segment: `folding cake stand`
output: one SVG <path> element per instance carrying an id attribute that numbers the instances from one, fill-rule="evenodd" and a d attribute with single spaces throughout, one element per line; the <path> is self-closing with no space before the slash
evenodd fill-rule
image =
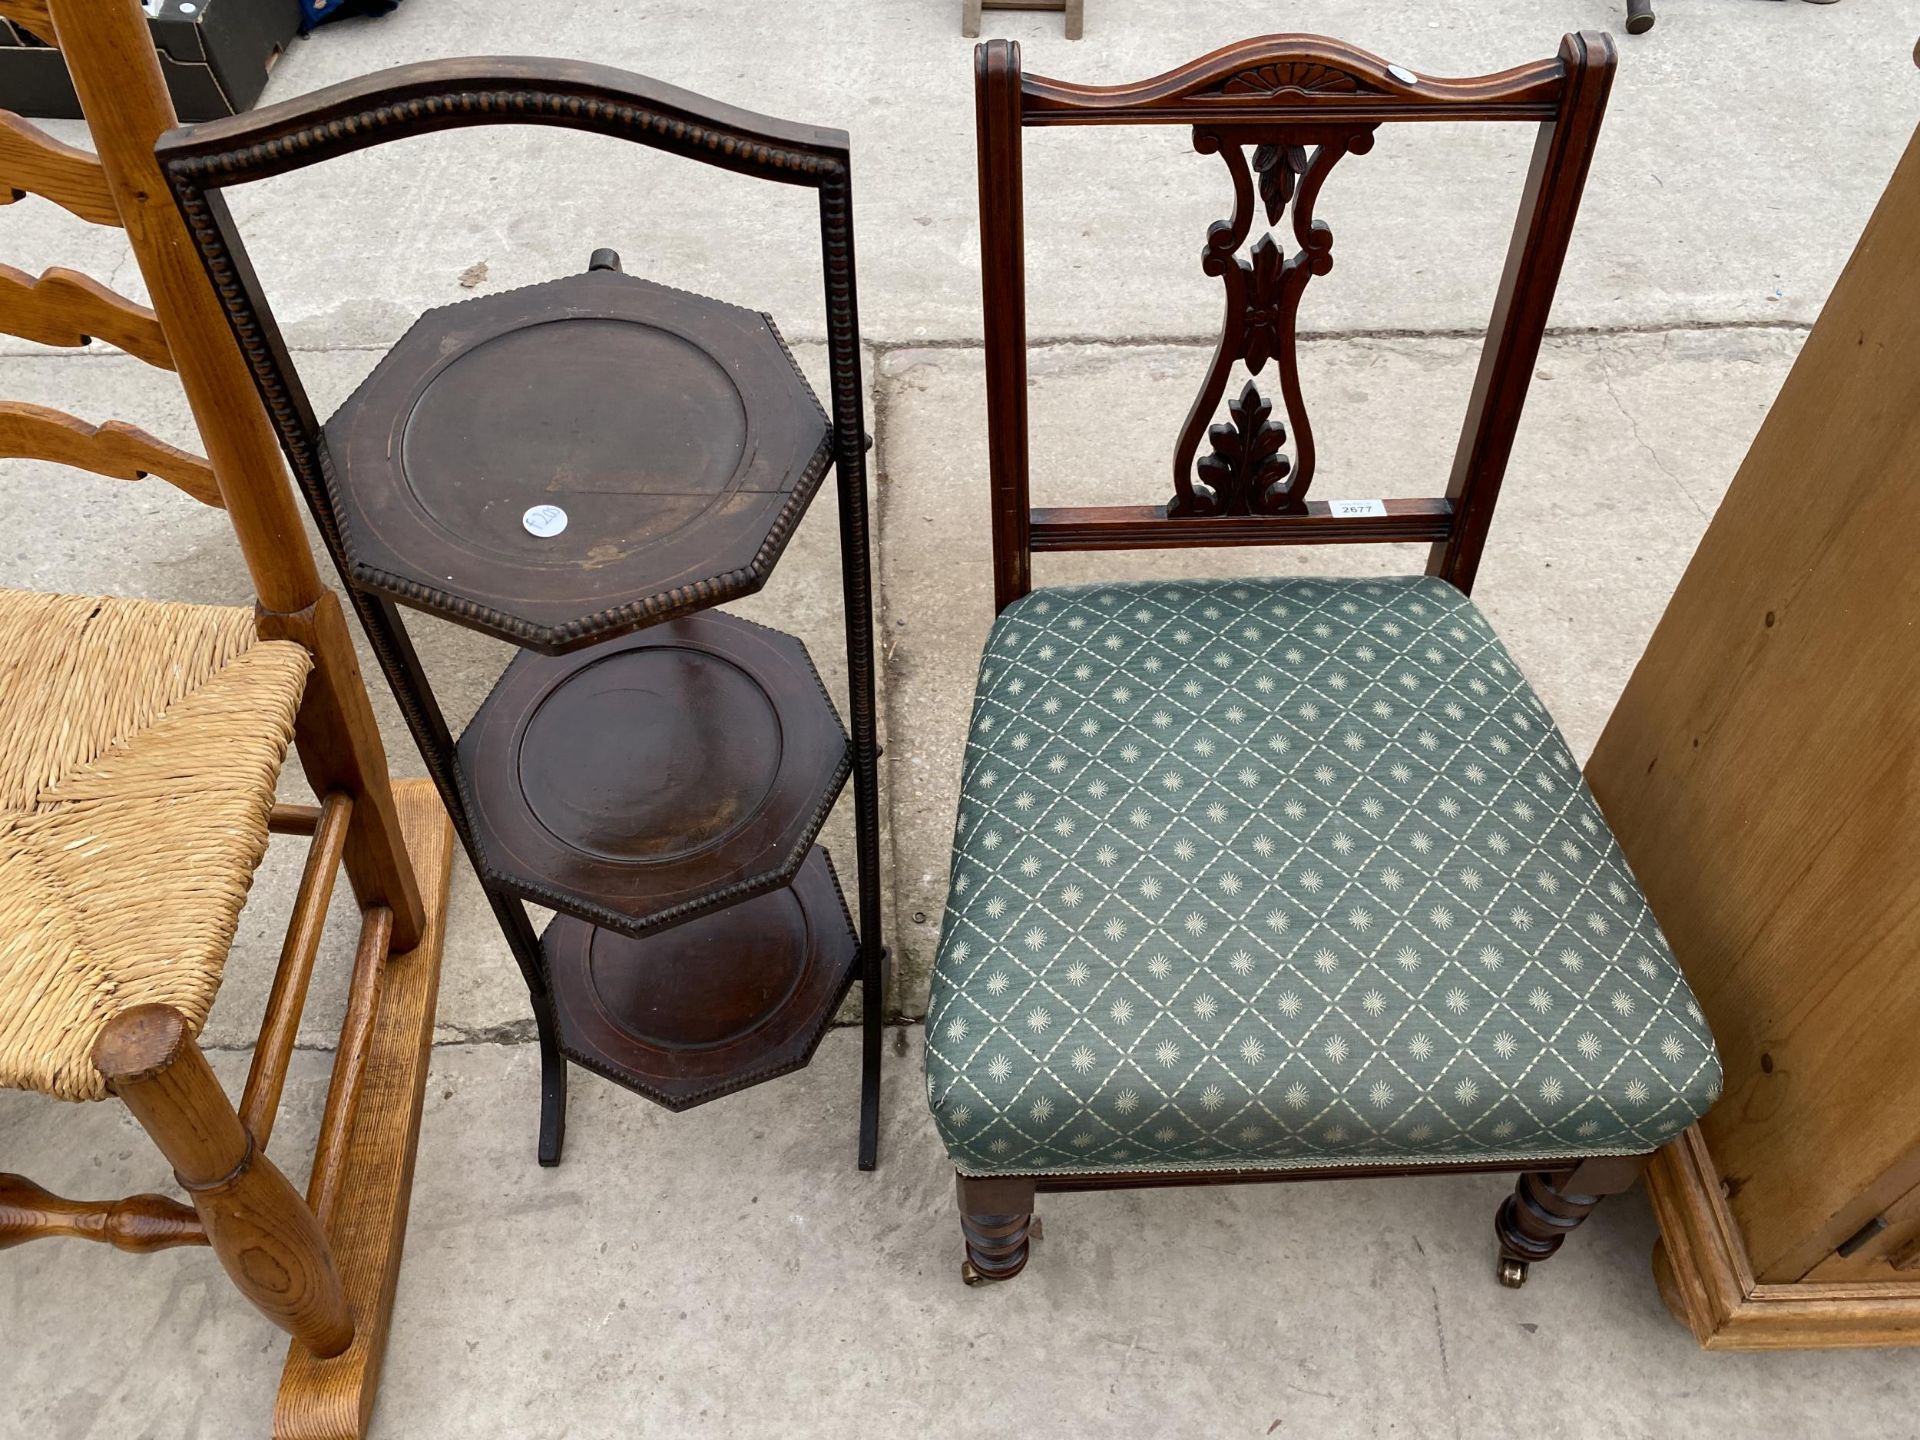
<path id="1" fill-rule="evenodd" d="M 806 1065 L 857 973 L 862 980 L 865 1023 L 859 1165 L 875 1165 L 885 955 L 880 943 L 875 718 L 863 428 L 845 135 L 760 118 L 602 67 L 498 59 L 407 66 L 235 122 L 175 133 L 162 157 L 272 411 L 373 644 L 529 987 L 543 1061 L 539 1161 L 556 1165 L 564 1139 L 567 1059 L 678 1111 Z M 625 275 L 613 251 L 596 251 L 586 273 L 425 312 L 324 427 L 315 424 L 216 190 L 423 129 L 518 121 L 602 130 L 748 174 L 819 189 L 834 408 L 829 420 L 769 316 Z M 762 587 L 830 466 L 838 477 L 852 739 L 798 639 L 711 608 Z M 509 641 L 521 649 L 456 743 L 395 607 L 421 610 Z M 818 832 L 850 774 L 854 779 L 860 926 L 855 929 Z M 559 912 L 537 939 L 524 901 Z"/>

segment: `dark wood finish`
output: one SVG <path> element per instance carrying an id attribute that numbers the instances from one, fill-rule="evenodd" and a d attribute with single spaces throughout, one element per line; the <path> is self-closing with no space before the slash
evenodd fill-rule
<path id="1" fill-rule="evenodd" d="M 1430 541 L 1432 572 L 1466 592 L 1474 578 L 1597 134 L 1616 58 L 1607 35 L 1567 35 L 1556 57 L 1474 80 L 1426 78 L 1341 42 L 1300 34 L 1246 39 L 1144 82 L 1096 87 L 1022 75 L 1018 45 L 995 40 L 975 49 L 991 514 L 997 611 L 1031 590 L 1033 552 L 1248 545 Z M 1201 256 L 1203 271 L 1224 280 L 1227 306 L 1214 358 L 1173 451 L 1174 494 L 1165 505 L 1030 508 L 1021 136 L 1025 126 L 1187 123 L 1199 153 L 1222 155 L 1234 190 L 1233 216 L 1211 225 Z M 1375 514 L 1307 498 L 1317 460 L 1297 367 L 1297 307 L 1308 279 L 1331 269 L 1331 230 L 1313 214 L 1320 186 L 1343 155 L 1367 153 L 1380 123 L 1534 120 L 1540 131 L 1446 497 L 1381 500 Z M 1509 1267 L 1549 1253 L 1572 1222 L 1575 1200 L 1629 1186 L 1645 1157 L 1548 1162 L 1466 1162 L 1460 1164 L 958 1178 L 968 1281 L 1009 1277 L 1025 1267 L 1035 1192 L 1265 1182 L 1477 1171 L 1524 1172 L 1518 1199 L 1504 1206 L 1497 1224 Z M 1295 453 L 1281 454 L 1287 431 L 1250 378 L 1229 406 L 1227 422 L 1210 425 L 1236 365 L 1256 374 L 1274 362 Z M 1259 206 L 1270 228 L 1287 218 L 1297 249 L 1287 257 L 1269 233 L 1242 257 Z"/>
<path id="2" fill-rule="evenodd" d="M 341 1148 L 345 1158 L 325 1228 L 356 1323 L 353 1343 L 339 1356 L 320 1360 L 297 1341 L 289 1346 L 272 1428 L 277 1440 L 363 1440 L 376 1399 L 405 1237 L 425 1088 L 428 1077 L 445 931 L 445 906 L 429 908 L 427 929 L 418 945 L 408 951 L 390 950 L 382 971 L 381 1002 L 371 1030 L 350 1140 Z M 393 786 L 402 832 L 425 892 L 440 897 L 447 892 L 454 836 L 431 783 L 406 780 Z"/>
<path id="3" fill-rule="evenodd" d="M 975 48 L 977 147 L 991 513 L 996 613 L 1031 589 L 1031 522 L 1029 480 L 1023 169 L 1023 101 L 1019 46 L 996 41 Z"/>
<path id="4" fill-rule="evenodd" d="M 514 659 L 458 744 L 459 771 L 486 881 L 534 902 L 636 937 L 785 885 L 798 870 L 852 767 L 848 739 L 802 644 L 795 638 L 725 613 L 706 611 L 556 659 L 524 653 Z"/>
<path id="5" fill-rule="evenodd" d="M 1328 502 L 1308 501 L 1301 516 L 1265 516 L 1169 517 L 1165 506 L 1036 507 L 1029 513 L 1030 554 L 1074 550 L 1116 550 L 1258 545 L 1406 542 L 1444 538 L 1450 529 L 1452 506 L 1446 499 L 1400 499 L 1384 501 L 1385 515 L 1335 515 Z"/>
<path id="6" fill-rule="evenodd" d="M 353 805 L 351 797 L 340 791 L 328 797 L 319 809 L 295 901 L 238 1110 L 243 1124 L 263 1150 L 269 1143 L 349 829 Z"/>
<path id="7" fill-rule="evenodd" d="M 1029 590 L 1034 550 L 1429 540 L 1431 572 L 1470 590 L 1507 462 L 1616 63 L 1608 36 L 1568 35 L 1555 58 L 1472 80 L 1421 77 L 1348 45 L 1314 36 L 1278 35 L 1246 40 L 1138 84 L 1096 87 L 1022 75 L 1018 45 L 993 40 L 975 51 L 996 605 L 1001 609 Z M 1174 495 L 1164 507 L 1080 507 L 1066 512 L 1029 509 L 1021 147 L 1022 127 L 1087 124 L 1192 124 L 1196 151 L 1222 155 L 1235 193 L 1234 215 L 1211 226 L 1202 254 L 1202 267 L 1225 282 L 1226 310 L 1216 354 L 1173 451 Z M 1382 514 L 1351 516 L 1306 499 L 1317 459 L 1296 360 L 1298 306 L 1308 279 L 1331 269 L 1331 231 L 1312 215 L 1320 186 L 1342 155 L 1366 152 L 1380 123 L 1440 121 L 1537 121 L 1539 135 L 1445 501 L 1385 500 Z M 1223 423 L 1211 423 L 1236 365 L 1256 374 L 1275 363 L 1286 425 L 1249 379 Z M 1267 233 L 1242 257 L 1258 204 L 1270 227 L 1287 218 L 1298 249 L 1288 257 Z M 1217 542 L 1205 538 L 1209 523 L 1222 528 Z M 1281 454 L 1290 425 L 1294 454 Z"/>
<path id="8" fill-rule="evenodd" d="M 194 1210 L 166 1196 L 148 1193 L 107 1201 L 77 1201 L 54 1195 L 22 1175 L 0 1173 L 0 1251 L 39 1238 L 67 1237 L 93 1240 L 130 1253 L 147 1253 L 176 1246 L 208 1244 L 205 1229 Z"/>
<path id="9" fill-rule="evenodd" d="M 1612 84 L 1617 58 L 1610 36 L 1584 33 L 1563 38 L 1559 56 L 1566 72 L 1557 116 L 1540 127 L 1446 492 L 1455 509 L 1455 527 L 1449 539 L 1432 547 L 1427 571 L 1469 592 L 1475 577 L 1529 387 Z"/>
<path id="10" fill-rule="evenodd" d="M 972 1177 L 956 1174 L 956 1191 L 965 1249 L 961 1278 L 969 1285 L 1011 1279 L 1025 1268 L 1038 1227 L 1033 1213 L 1036 1182 L 1033 1177 Z"/>
<path id="11" fill-rule="evenodd" d="M 809 1061 L 858 969 L 859 947 L 826 851 L 813 849 L 791 885 L 644 939 L 633 940 L 564 915 L 553 920 L 542 942 L 556 1002 L 562 1047 L 573 1060 L 675 1111 L 686 1109 L 802 1067 Z"/>
<path id="12" fill-rule="evenodd" d="M 956 1172 L 957 1195 L 967 1255 L 962 1277 L 969 1282 L 1010 1278 L 1025 1267 L 1027 1238 L 1038 1238 L 1039 1222 L 1031 1213 L 1035 1194 L 1250 1184 L 1272 1184 L 1442 1174 L 1520 1174 L 1522 1189 L 1530 1183 L 1568 1194 L 1591 1194 L 1582 1218 L 1603 1196 L 1629 1190 L 1650 1159 L 1645 1156 L 1607 1156 L 1565 1161 L 1465 1161 L 1403 1167 L 1344 1165 L 1288 1168 L 1066 1173 L 1034 1176 L 969 1176 Z M 998 1255 L 990 1245 L 987 1255 L 994 1265 L 982 1265 L 975 1253 L 976 1234 L 1000 1247 Z M 1503 1236 L 1508 1200 L 1496 1214 L 1496 1235 Z"/>
<path id="13" fill-rule="evenodd" d="M 1194 147 L 1200 153 L 1219 153 L 1226 159 L 1236 198 L 1233 216 L 1210 226 L 1202 256 L 1202 270 L 1225 281 L 1226 311 L 1216 353 L 1175 447 L 1173 467 L 1175 494 L 1166 507 L 1169 517 L 1303 514 L 1317 455 L 1298 370 L 1296 317 L 1308 280 L 1332 270 L 1332 231 L 1312 214 L 1321 187 L 1340 157 L 1372 149 L 1374 125 L 1340 128 L 1242 129 L 1229 126 L 1195 126 Z M 1210 425 L 1236 363 L 1256 377 L 1271 359 L 1277 362 L 1286 417 L 1294 425 L 1295 459 L 1279 454 L 1288 437 L 1285 427 L 1269 419 L 1272 407 L 1251 378 L 1230 406 L 1228 423 Z M 1239 257 L 1254 220 L 1254 173 L 1269 228 L 1288 214 L 1299 250 L 1284 259 L 1271 230 L 1254 245 L 1249 258 Z M 1210 453 L 1194 464 L 1202 434 L 1212 443 Z M 1246 145 L 1257 145 L 1250 165 Z"/>
<path id="14" fill-rule="evenodd" d="M 858 1163 L 872 1169 L 877 1151 L 881 1034 L 887 977 L 880 908 L 876 711 L 874 692 L 864 427 L 849 159 L 845 132 L 777 121 L 607 67 L 548 60 L 481 58 L 402 66 L 280 105 L 168 134 L 156 148 L 171 190 L 336 566 L 351 583 L 352 571 L 332 495 L 326 441 L 225 204 L 224 190 L 397 139 L 478 125 L 541 124 L 608 134 L 759 179 L 817 191 L 832 397 L 832 453 L 838 488 L 847 633 L 864 1028 Z M 480 861 L 443 718 L 392 600 L 354 584 L 352 601 L 471 860 Z M 541 1039 L 543 1078 L 540 1161 L 557 1163 L 564 1128 L 565 1073 L 537 942 L 521 901 L 490 886 L 487 895 L 525 978 Z M 609 284 L 621 278 L 610 272 L 591 277 Z"/>
<path id="15" fill-rule="evenodd" d="M 1551 120 L 1557 116 L 1565 75 L 1563 57 L 1533 62 L 1491 75 L 1457 79 L 1394 73 L 1390 62 L 1345 42 L 1314 34 L 1282 33 L 1245 39 L 1222 47 L 1159 76 L 1128 84 L 1091 86 L 1033 76 L 1023 80 L 1025 125 L 1125 124 L 1268 124 L 1277 120 L 1304 119 L 1341 124 L 1416 121 Z"/>
<path id="16" fill-rule="evenodd" d="M 285 1178 L 255 1144 L 226 1098 L 179 1012 L 162 1005 L 142 1005 L 123 1012 L 107 1024 L 94 1048 L 94 1063 L 171 1164 L 198 1213 L 210 1244 L 235 1285 L 263 1314 L 321 1357 L 337 1354 L 353 1340 L 353 1322 L 325 1235 Z"/>
<path id="17" fill-rule="evenodd" d="M 342 539 L 356 584 L 546 654 L 558 653 L 751 593 L 762 587 L 832 459 L 828 421 L 769 316 L 598 268 L 555 281 L 427 311 L 401 338 L 324 428 Z M 531 534 L 522 517 L 539 505 L 563 511 L 566 528 L 553 535 Z"/>
<path id="18" fill-rule="evenodd" d="M 1519 1288 L 1527 1279 L 1531 1263 L 1550 1258 L 1606 1195 L 1628 1190 L 1638 1178 L 1647 1156 L 1590 1159 L 1568 1174 L 1531 1170 L 1522 1173 L 1514 1191 L 1496 1212 L 1494 1227 L 1499 1247 L 1499 1279 L 1508 1288 Z"/>
<path id="19" fill-rule="evenodd" d="M 1632 34 L 1641 34 L 1653 28 L 1657 18 L 1653 10 L 1651 0 L 1626 0 L 1626 12 L 1625 29 Z"/>

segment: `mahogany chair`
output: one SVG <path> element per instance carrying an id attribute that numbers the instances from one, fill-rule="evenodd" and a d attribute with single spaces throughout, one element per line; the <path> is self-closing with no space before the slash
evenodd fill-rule
<path id="1" fill-rule="evenodd" d="M 228 514 L 259 600 L 252 609 L 0 590 L 0 1084 L 71 1101 L 118 1097 L 170 1161 L 188 1203 L 157 1194 L 94 1201 L 59 1198 L 19 1175 L 0 1175 L 0 1249 L 52 1235 L 90 1239 L 135 1252 L 208 1244 L 244 1296 L 293 1337 L 274 1432 L 280 1436 L 363 1434 L 377 1382 L 404 1230 L 437 987 L 452 832 L 429 784 L 393 785 L 337 597 L 320 582 L 267 421 L 155 163 L 153 144 L 175 121 L 138 0 L 0 0 L 0 14 L 63 48 L 99 153 L 60 144 L 12 113 L 0 112 L 0 194 L 38 194 L 91 223 L 124 227 L 154 303 L 149 310 L 68 269 L 32 277 L 0 266 L 0 330 L 47 345 L 80 346 L 96 337 L 179 376 L 210 458 L 188 454 L 118 421 L 95 426 L 43 407 L 0 401 L 0 456 L 47 459 L 129 481 L 153 474 Z M 269 831 L 312 837 L 266 1012 L 239 1104 L 231 1103 L 197 1044 Z M 362 915 L 347 1009 L 304 1199 L 266 1154 L 337 874 L 344 867 Z M 276 806 L 276 781 L 291 744 L 320 804 Z"/>
<path id="2" fill-rule="evenodd" d="M 1480 79 L 1431 79 L 1329 39 L 1288 34 L 1246 40 L 1140 84 L 1092 88 L 1021 74 L 1018 46 L 995 40 L 975 50 L 996 619 L 984 651 L 965 756 L 950 889 L 926 1029 L 929 1099 L 956 1170 L 968 1281 L 1011 1278 L 1026 1264 L 1035 1192 L 1469 1170 L 1521 1172 L 1495 1220 L 1501 1281 L 1518 1286 L 1604 1196 L 1630 1187 L 1649 1153 L 1684 1130 L 1720 1093 L 1713 1039 L 1557 727 L 1469 598 L 1615 69 L 1607 35 L 1568 35 L 1555 57 Z M 1189 124 L 1197 152 L 1222 157 L 1235 210 L 1206 234 L 1201 265 L 1226 288 L 1224 333 L 1173 452 L 1172 494 L 1164 505 L 1039 509 L 1029 505 L 1021 154 L 1028 126 Z M 1331 232 L 1313 211 L 1328 172 L 1392 122 L 1537 120 L 1537 140 L 1452 471 L 1441 497 L 1330 503 L 1308 498 L 1317 460 L 1294 348 L 1302 290 L 1331 267 Z M 1199 580 L 1034 588 L 1036 551 L 1430 541 L 1427 574 L 1400 578 Z M 1273 364 L 1280 411 L 1251 377 L 1214 423 L 1236 365 L 1256 378 Z M 1259 217 L 1292 230 L 1291 256 L 1270 232 L 1241 253 Z"/>

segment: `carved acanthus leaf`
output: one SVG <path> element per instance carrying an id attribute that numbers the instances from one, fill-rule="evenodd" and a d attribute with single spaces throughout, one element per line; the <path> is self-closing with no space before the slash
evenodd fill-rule
<path id="1" fill-rule="evenodd" d="M 1292 463 L 1279 452 L 1286 439 L 1285 427 L 1271 420 L 1272 405 L 1249 380 L 1237 397 L 1228 403 L 1230 422 L 1214 424 L 1207 432 L 1213 451 L 1198 462 L 1198 475 L 1213 499 L 1207 513 L 1226 515 L 1275 514 L 1285 510 L 1288 498 L 1286 482 Z"/>
<path id="2" fill-rule="evenodd" d="M 1299 177 L 1306 171 L 1309 157 L 1304 146 L 1294 145 L 1263 144 L 1256 147 L 1251 166 L 1259 178 L 1259 190 L 1269 225 L 1277 225 L 1286 205 L 1293 199 Z"/>

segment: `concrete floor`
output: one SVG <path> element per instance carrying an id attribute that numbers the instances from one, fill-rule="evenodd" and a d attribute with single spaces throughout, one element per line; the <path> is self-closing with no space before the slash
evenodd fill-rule
<path id="1" fill-rule="evenodd" d="M 853 1172 L 854 1034 L 835 1032 L 810 1071 L 678 1117 L 578 1072 L 566 1165 L 546 1173 L 532 1165 L 535 1076 L 523 991 L 473 881 L 459 865 L 411 1231 L 377 1433 L 402 1437 L 873 1434 L 1082 1436 L 1917 1435 L 1920 1369 L 1903 1353 L 1709 1358 L 1663 1312 L 1645 1265 L 1655 1232 L 1640 1196 L 1609 1203 L 1523 1293 L 1493 1285 L 1489 1219 L 1503 1185 L 1481 1178 L 1051 1198 L 1036 1264 L 1012 1287 L 962 1290 L 948 1179 L 920 1092 L 917 1027 L 889 1057 L 882 1170 Z M 1584 755 L 1920 114 L 1911 6 L 1668 0 L 1654 33 L 1626 38 L 1615 97 L 1477 595 Z M 609 0 L 589 7 L 411 0 L 389 19 L 332 26 L 282 60 L 270 101 L 401 60 L 493 51 L 587 55 L 853 135 L 877 484 L 890 898 L 900 1015 L 918 1016 L 941 910 L 960 741 L 976 651 L 989 619 L 970 73 L 954 0 L 791 0 L 777 14 L 745 0 Z M 239 193 L 235 209 L 318 405 L 336 404 L 421 308 L 464 297 L 463 271 L 491 291 L 577 269 L 597 244 L 621 248 L 631 270 L 775 311 L 819 385 L 823 319 L 805 199 L 588 138 L 499 129 L 406 143 Z M 1039 500 L 1163 498 L 1165 457 L 1206 358 L 1218 295 L 1193 258 L 1226 193 L 1217 168 L 1174 131 L 1049 133 L 1029 146 L 1034 468 Z M 1327 496 L 1433 493 L 1449 459 L 1528 141 L 1519 130 L 1418 127 L 1342 167 L 1322 198 L 1338 266 L 1307 293 L 1304 366 Z M 0 1437 L 217 1437 L 264 1433 L 282 1346 L 198 1250 L 139 1260 L 76 1245 L 37 1245 L 0 1259 Z M 1067 44 L 1053 15 L 989 14 L 990 30 L 1022 40 L 1031 70 L 1098 82 L 1144 76 L 1238 36 L 1279 27 L 1339 34 L 1424 73 L 1479 73 L 1551 52 L 1561 30 L 1618 26 L 1612 1 L 1294 0 L 1282 13 L 1248 0 L 1090 0 L 1087 40 Z M 239 601 L 247 589 L 222 519 L 170 492 L 10 461 L 0 468 L 0 584 Z M 116 1106 L 71 1107 L 0 1095 L 0 1165 L 81 1197 L 165 1186 L 165 1169 Z M 0 392 L 194 441 L 171 378 L 118 356 L 0 344 Z M 206 1037 L 231 1080 L 244 1070 L 299 858 L 283 841 L 264 867 Z M 766 592 L 738 608 L 802 634 L 831 685 L 841 684 L 834 515 L 820 502 Z M 139 292 L 119 239 L 30 200 L 0 215 L 0 256 L 25 269 L 68 263 Z M 341 1010 L 350 927 L 335 925 L 274 1151 L 296 1161 L 310 1141 Z M 458 723 L 505 663 L 501 646 L 423 621 L 419 645 Z M 1124 557 L 1125 574 L 1277 567 L 1404 570 L 1418 557 L 1348 548 L 1332 554 Z M 375 694 L 398 773 L 421 770 L 386 695 Z M 1043 581 L 1095 573 L 1082 556 L 1043 567 Z M 827 841 L 851 860 L 844 802 Z"/>

